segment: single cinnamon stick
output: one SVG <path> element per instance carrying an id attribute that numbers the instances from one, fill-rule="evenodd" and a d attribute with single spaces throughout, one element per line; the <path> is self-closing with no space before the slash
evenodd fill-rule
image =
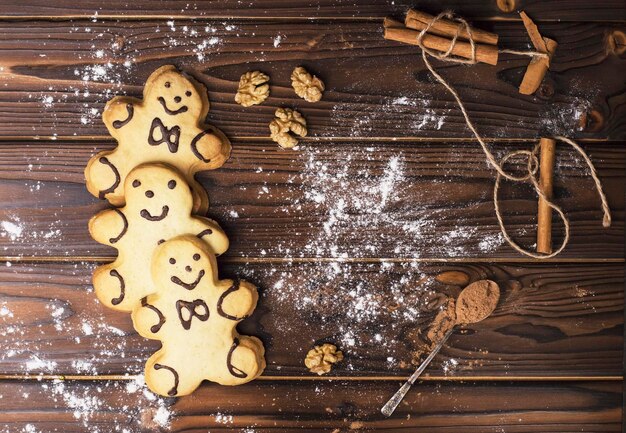
<path id="1" fill-rule="evenodd" d="M 384 23 L 384 38 L 418 46 L 417 39 L 420 32 L 415 30 L 405 28 L 403 24 L 390 18 L 385 18 Z M 496 65 L 498 60 L 498 51 L 497 46 L 481 44 L 476 44 L 476 60 L 487 64 Z M 451 41 L 452 40 L 429 34 L 425 34 L 422 40 L 423 45 L 430 49 L 445 52 L 449 49 Z M 452 55 L 467 59 L 471 59 L 472 51 L 469 42 L 457 41 L 451 52 Z"/>
<path id="2" fill-rule="evenodd" d="M 549 38 L 542 37 L 533 21 L 522 11 L 520 15 L 533 45 L 537 51 L 548 54 L 548 58 L 533 57 L 526 71 L 519 88 L 519 93 L 527 95 L 533 94 L 539 87 L 549 67 L 551 59 L 555 52 L 557 47 L 557 42 Z"/>
<path id="3" fill-rule="evenodd" d="M 453 38 L 460 26 L 459 39 L 469 41 L 469 34 L 461 24 L 444 18 L 442 18 L 433 24 L 427 33 L 442 36 Z M 407 13 L 405 20 L 406 27 L 417 30 L 424 30 L 435 17 L 431 15 L 417 10 L 410 9 Z M 498 41 L 498 34 L 492 33 L 471 27 L 472 38 L 477 43 L 484 43 L 490 45 L 497 45 Z"/>
<path id="4" fill-rule="evenodd" d="M 551 200 L 553 195 L 553 175 L 555 156 L 555 140 L 548 138 L 541 138 L 540 143 L 540 175 L 539 184 L 541 189 L 547 198 Z M 544 199 L 539 198 L 538 207 L 537 249 L 537 252 L 547 254 L 552 253 L 552 242 L 551 238 L 552 226 L 552 210 Z"/>

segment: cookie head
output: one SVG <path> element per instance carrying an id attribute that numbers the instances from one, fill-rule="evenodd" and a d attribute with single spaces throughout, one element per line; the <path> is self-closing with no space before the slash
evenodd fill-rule
<path id="1" fill-rule="evenodd" d="M 165 242 L 158 247 L 154 254 L 152 263 L 153 273 L 158 274 L 162 280 L 173 293 L 181 291 L 188 292 L 195 290 L 203 281 L 213 279 L 213 269 L 212 256 L 208 252 L 204 243 L 196 237 L 187 235 L 177 237 Z"/>
<path id="2" fill-rule="evenodd" d="M 173 168 L 162 164 L 144 164 L 131 171 L 127 177 L 125 183 L 126 208 L 130 211 L 129 214 L 141 218 L 142 222 L 146 224 L 146 230 L 150 230 L 150 223 L 154 223 L 171 218 L 177 218 L 183 215 L 189 215 L 193 205 L 193 200 L 191 190 L 180 173 Z"/>
<path id="3" fill-rule="evenodd" d="M 156 108 L 154 112 L 158 113 L 158 117 L 162 117 L 170 116 L 172 120 L 191 117 L 198 118 L 202 115 L 202 111 L 205 104 L 206 95 L 201 94 L 205 91 L 200 86 L 193 83 L 191 78 L 187 77 L 181 73 L 173 66 L 165 66 L 154 72 L 149 79 L 146 89 L 145 102 Z"/>

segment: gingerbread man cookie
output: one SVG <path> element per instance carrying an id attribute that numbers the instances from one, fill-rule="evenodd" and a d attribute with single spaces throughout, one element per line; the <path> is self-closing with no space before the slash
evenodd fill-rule
<path id="1" fill-rule="evenodd" d="M 170 240 L 157 247 L 153 257 L 151 271 L 157 290 L 133 309 L 132 317 L 135 328 L 143 337 L 162 341 L 162 348 L 151 356 L 145 365 L 145 381 L 151 390 L 163 396 L 180 396 L 189 394 L 195 390 L 204 379 L 224 385 L 237 385 L 253 380 L 261 374 L 265 367 L 263 344 L 257 338 L 239 335 L 236 329 L 237 324 L 252 313 L 258 300 L 257 289 L 246 281 L 218 280 L 215 258 L 205 243 L 193 236 L 185 235 Z"/>
<path id="2" fill-rule="evenodd" d="M 109 132 L 118 141 L 118 146 L 111 151 L 103 151 L 91 158 L 85 170 L 87 188 L 92 194 L 117 206 L 125 205 L 123 186 L 128 173 L 135 167 L 143 163 L 156 162 L 168 163 L 181 171 L 194 193 L 194 212 L 204 213 L 208 208 L 208 198 L 205 191 L 194 179 L 195 172 L 218 168 L 228 159 L 231 149 L 230 142 L 221 131 L 203 123 L 209 109 L 209 103 L 206 89 L 193 79 L 181 73 L 171 64 L 156 70 L 148 79 L 144 88 L 143 100 L 130 97 L 115 97 L 107 103 L 103 113 L 103 120 Z"/>
<path id="3" fill-rule="evenodd" d="M 127 198 L 127 206 L 117 209 L 105 210 L 92 218 L 89 223 L 89 231 L 96 241 L 118 249 L 118 258 L 112 263 L 101 266 L 94 271 L 93 284 L 97 296 L 104 305 L 117 310 L 130 312 L 143 297 L 155 290 L 150 274 L 150 267 L 152 255 L 158 244 L 182 234 L 194 234 L 208 245 L 214 254 L 221 254 L 228 249 L 228 239 L 217 223 L 206 218 L 191 216 L 193 200 L 191 191 L 182 174 L 172 167 L 164 164 L 146 164 L 133 169 L 126 178 L 124 185 L 124 194 Z"/>

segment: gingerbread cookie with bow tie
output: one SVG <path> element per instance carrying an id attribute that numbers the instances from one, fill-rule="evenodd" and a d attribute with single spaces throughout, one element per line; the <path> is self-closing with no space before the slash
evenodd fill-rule
<path id="1" fill-rule="evenodd" d="M 151 390 L 163 396 L 180 396 L 189 394 L 195 390 L 204 379 L 224 385 L 238 385 L 253 380 L 261 374 L 265 367 L 263 343 L 257 338 L 239 335 L 236 329 L 237 324 L 251 314 L 255 308 L 258 298 L 257 290 L 252 284 L 238 280 L 219 280 L 214 256 L 206 244 L 196 237 L 185 235 L 170 240 L 158 246 L 152 258 L 151 274 L 157 290 L 134 307 L 132 317 L 135 329 L 144 337 L 161 341 L 163 347 L 151 356 L 145 365 L 145 382 Z"/>
<path id="2" fill-rule="evenodd" d="M 138 165 L 153 162 L 162 162 L 172 165 L 184 175 L 186 183 L 191 186 L 194 196 L 194 213 L 204 213 L 208 208 L 208 197 L 203 188 L 195 181 L 194 176 L 198 171 L 215 169 L 223 165 L 230 155 L 231 146 L 229 141 L 219 129 L 203 123 L 210 107 L 206 89 L 192 78 L 180 72 L 171 64 L 158 69 L 150 75 L 144 88 L 143 100 L 130 97 L 115 97 L 107 103 L 103 113 L 103 120 L 109 132 L 119 143 L 114 150 L 100 152 L 90 160 L 85 170 L 87 188 L 92 194 L 117 206 L 125 205 L 124 184 L 129 172 Z"/>
<path id="3" fill-rule="evenodd" d="M 123 189 L 127 202 L 125 207 L 102 211 L 89 221 L 89 231 L 96 241 L 118 249 L 118 256 L 114 262 L 98 267 L 93 274 L 93 284 L 96 295 L 105 306 L 122 311 L 130 312 L 141 299 L 156 289 L 150 274 L 150 266 L 153 253 L 158 245 L 174 237 L 184 234 L 192 234 L 214 254 L 222 254 L 227 250 L 229 243 L 225 234 L 216 222 L 206 218 L 192 216 L 193 199 L 191 191 L 184 176 L 176 169 L 165 164 L 143 164 L 131 171 L 126 177 Z"/>

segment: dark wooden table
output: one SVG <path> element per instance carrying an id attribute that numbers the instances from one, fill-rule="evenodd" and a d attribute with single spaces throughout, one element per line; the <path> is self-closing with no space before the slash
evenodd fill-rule
<path id="1" fill-rule="evenodd" d="M 626 171 L 626 7 L 623 0 L 481 1 L 289 1 L 3 0 L 0 9 L 0 432 L 304 431 L 517 432 L 622 432 L 624 351 L 624 219 Z M 209 215 L 219 221 L 231 238 L 231 250 L 219 260 L 221 276 L 244 276 L 262 288 L 259 308 L 240 330 L 264 339 L 269 367 L 260 379 L 235 389 L 206 383 L 189 398 L 155 399 L 135 377 L 157 345 L 136 335 L 128 316 L 107 310 L 96 301 L 89 282 L 92 270 L 116 252 L 89 239 L 86 221 L 105 205 L 86 192 L 82 170 L 93 152 L 115 146 L 99 118 L 105 103 L 115 94 L 141 95 L 142 83 L 155 68 L 172 62 L 206 84 L 212 105 L 208 120 L 230 135 L 234 153 L 224 168 L 198 176 L 212 198 Z M 382 16 L 400 16 L 412 4 L 435 14 L 445 7 L 500 35 L 501 47 L 526 50 L 530 43 L 515 10 L 525 10 L 559 46 L 549 73 L 536 96 L 521 96 L 516 90 L 528 60 L 503 54 L 497 66 L 436 64 L 442 74 L 457 88 L 479 130 L 498 154 L 533 146 L 539 136 L 562 134 L 577 139 L 595 162 L 613 212 L 613 226 L 603 230 L 598 200 L 581 159 L 559 145 L 554 193 L 572 221 L 572 240 L 557 259 L 537 261 L 518 256 L 501 238 L 491 199 L 494 176 L 449 94 L 430 76 L 415 48 L 382 40 Z M 455 333 L 391 419 L 381 418 L 379 408 L 414 368 L 411 363 L 439 304 L 457 289 L 432 280 L 442 270 L 461 270 L 473 279 L 490 278 L 500 282 L 504 295 L 495 313 L 488 320 Z M 501 196 L 510 233 L 525 246 L 534 244 L 537 204 L 531 187 L 506 184 Z M 277 106 L 297 107 L 309 121 L 310 135 L 296 151 L 282 150 L 269 140 L 267 126 Z M 257 68 L 271 75 L 271 97 L 261 106 L 245 109 L 233 102 L 240 74 Z M 337 342 L 347 356 L 327 377 L 308 374 L 302 362 L 309 347 L 320 342 Z M 290 86 L 290 71 L 301 64 L 326 81 L 323 101 L 313 105 L 296 98 Z M 554 224 L 555 243 L 562 239 L 562 223 Z"/>

